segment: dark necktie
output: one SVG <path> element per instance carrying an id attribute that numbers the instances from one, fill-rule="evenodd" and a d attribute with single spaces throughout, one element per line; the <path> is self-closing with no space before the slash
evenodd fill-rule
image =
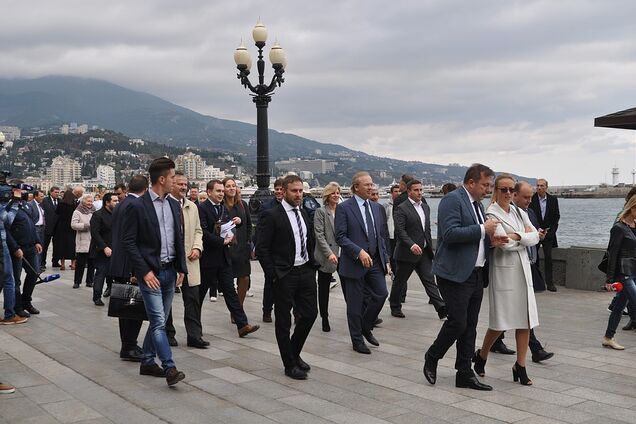
<path id="1" fill-rule="evenodd" d="M 479 205 L 478 206 L 478 201 L 473 201 L 473 205 L 478 219 L 479 224 L 483 224 L 484 222 L 481 216 Z"/>
<path id="2" fill-rule="evenodd" d="M 369 241 L 369 253 L 371 256 L 375 255 L 377 248 L 377 241 L 376 236 L 369 204 L 367 199 L 364 203 L 366 221 L 368 241 Z"/>
<path id="3" fill-rule="evenodd" d="M 219 203 L 219 205 L 214 205 L 215 211 L 219 220 L 221 220 L 222 216 L 222 207 Z"/>
<path id="4" fill-rule="evenodd" d="M 299 234 L 300 238 L 301 256 L 303 259 L 307 259 L 306 255 L 306 251 L 305 238 L 303 230 L 300 216 L 299 212 L 297 208 L 293 208 L 292 210 L 294 211 L 296 217 L 296 221 L 298 226 Z"/>

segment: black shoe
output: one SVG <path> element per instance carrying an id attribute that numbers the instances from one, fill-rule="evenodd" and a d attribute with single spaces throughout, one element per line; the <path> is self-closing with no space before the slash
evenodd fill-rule
<path id="1" fill-rule="evenodd" d="M 182 372 L 177 370 L 176 367 L 171 367 L 166 370 L 165 375 L 167 383 L 170 386 L 174 385 L 181 381 L 185 378 L 185 374 Z"/>
<path id="2" fill-rule="evenodd" d="M 622 326 L 622 330 L 627 331 L 633 330 L 636 329 L 636 324 L 630 319 L 627 324 L 623 327 Z"/>
<path id="3" fill-rule="evenodd" d="M 507 355 L 512 355 L 516 353 L 515 351 L 508 348 L 503 341 L 497 341 L 490 349 L 490 351 Z"/>
<path id="4" fill-rule="evenodd" d="M 19 309 L 21 310 L 15 310 L 16 315 L 17 315 L 22 318 L 28 318 L 32 315 L 29 312 L 23 309 Z"/>
<path id="5" fill-rule="evenodd" d="M 307 378 L 307 373 L 301 369 L 297 366 L 293 366 L 291 367 L 286 367 L 285 370 L 285 375 L 293 379 L 298 380 L 306 380 Z"/>
<path id="6" fill-rule="evenodd" d="M 140 375 L 144 375 L 158 377 L 164 377 L 166 376 L 166 372 L 160 366 L 155 363 L 154 363 L 150 365 L 140 365 Z"/>
<path id="7" fill-rule="evenodd" d="M 467 374 L 459 373 L 459 371 L 456 375 L 456 387 L 461 388 L 468 388 L 476 390 L 485 391 L 490 391 L 493 389 L 492 386 L 481 383 L 473 373 Z"/>
<path id="8" fill-rule="evenodd" d="M 374 327 L 378 327 L 379 325 L 383 323 L 383 319 L 379 318 L 377 318 L 374 323 Z"/>
<path id="9" fill-rule="evenodd" d="M 180 287 L 175 287 L 175 292 L 176 294 L 181 293 L 181 291 Z"/>
<path id="10" fill-rule="evenodd" d="M 141 362 L 143 358 L 143 351 L 139 351 L 136 349 L 132 349 L 134 350 L 124 351 L 120 351 L 120 359 L 127 361 L 136 362 Z"/>
<path id="11" fill-rule="evenodd" d="M 377 347 L 378 346 L 380 345 L 378 341 L 373 335 L 371 331 L 367 331 L 369 332 L 363 332 L 363 335 L 366 340 L 371 344 Z"/>
<path id="12" fill-rule="evenodd" d="M 442 320 L 446 319 L 448 315 L 447 310 L 447 309 L 444 305 L 437 310 L 437 313 L 440 320 Z"/>
<path id="13" fill-rule="evenodd" d="M 485 367 L 487 360 L 482 358 L 480 354 L 481 349 L 478 349 L 475 353 L 471 361 L 475 364 L 474 367 L 475 372 L 481 377 L 485 377 Z"/>
<path id="14" fill-rule="evenodd" d="M 547 288 L 548 291 L 552 292 L 556 292 L 557 290 L 556 286 L 554 285 L 548 285 Z"/>
<path id="15" fill-rule="evenodd" d="M 176 338 L 172 337 L 168 337 L 169 346 L 173 347 L 177 347 L 178 346 L 178 342 L 177 342 Z"/>
<path id="16" fill-rule="evenodd" d="M 106 298 L 110 296 L 111 294 L 111 288 L 109 287 L 107 287 L 104 292 L 102 296 Z"/>
<path id="17" fill-rule="evenodd" d="M 393 310 L 392 309 L 391 314 L 394 317 L 401 318 L 405 318 L 405 314 L 400 310 Z"/>
<path id="18" fill-rule="evenodd" d="M 359 353 L 364 354 L 371 354 L 371 352 L 369 348 L 362 342 L 363 343 L 353 345 L 353 350 Z"/>
<path id="19" fill-rule="evenodd" d="M 555 353 L 545 351 L 544 349 L 541 349 L 537 351 L 532 353 L 532 361 L 536 363 L 547 360 L 553 357 Z"/>
<path id="20" fill-rule="evenodd" d="M 55 268 L 60 268 L 60 266 L 61 266 L 59 262 L 56 262 L 52 264 L 52 267 Z"/>
<path id="21" fill-rule="evenodd" d="M 423 370 L 424 375 L 426 379 L 430 384 L 434 385 L 436 382 L 437 370 L 437 366 L 438 360 L 434 359 L 427 352 L 425 355 L 425 360 Z"/>
<path id="22" fill-rule="evenodd" d="M 40 314 L 40 311 L 31 304 L 29 304 L 24 307 L 25 311 L 26 311 L 32 315 L 35 315 Z"/>
<path id="23" fill-rule="evenodd" d="M 520 384 L 528 386 L 532 385 L 532 382 L 527 375 L 525 367 L 521 367 L 516 361 L 514 365 L 512 368 L 513 377 L 513 381 L 515 382 L 519 381 L 521 383 Z"/>
<path id="24" fill-rule="evenodd" d="M 78 284 L 74 284 L 73 286 L 73 290 L 74 289 L 80 288 L 80 285 Z"/>
<path id="25" fill-rule="evenodd" d="M 303 371 L 305 372 L 309 372 L 311 369 L 310 365 L 305 362 L 299 355 L 296 359 L 297 366 Z"/>
<path id="26" fill-rule="evenodd" d="M 196 339 L 188 339 L 187 344 L 188 347 L 192 347 L 202 349 L 206 349 L 210 344 L 210 343 L 202 339 L 194 340 Z"/>
<path id="27" fill-rule="evenodd" d="M 91 288 L 93 287 L 93 283 L 91 282 L 89 283 L 88 281 L 86 284 L 86 287 L 91 287 Z"/>
<path id="28" fill-rule="evenodd" d="M 272 322 L 272 318 L 271 313 L 263 313 L 262 321 L 266 323 L 270 323 Z"/>
<path id="29" fill-rule="evenodd" d="M 325 332 L 330 332 L 331 330 L 330 324 L 328 318 L 324 317 L 326 318 L 322 318 L 322 331 Z"/>
<path id="30" fill-rule="evenodd" d="M 95 300 L 94 303 L 96 306 L 104 306 L 104 302 L 100 299 L 97 300 Z"/>

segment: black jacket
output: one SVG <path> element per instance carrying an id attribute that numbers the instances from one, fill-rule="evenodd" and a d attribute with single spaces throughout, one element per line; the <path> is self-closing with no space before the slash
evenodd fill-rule
<path id="1" fill-rule="evenodd" d="M 109 275 L 116 278 L 126 279 L 131 276 L 131 265 L 123 245 L 123 233 L 124 221 L 132 202 L 136 201 L 137 197 L 129 193 L 114 209 L 111 219 L 111 246 L 112 252 L 110 264 Z"/>
<path id="2" fill-rule="evenodd" d="M 106 207 L 102 207 L 92 215 L 90 222 L 91 242 L 89 250 L 89 255 L 91 258 L 100 257 L 105 258 L 104 249 L 109 246 L 112 250 L 112 224 L 113 214 Z"/>
<path id="3" fill-rule="evenodd" d="M 209 268 L 226 267 L 231 266 L 231 259 L 228 245 L 224 245 L 224 240 L 218 233 L 218 224 L 226 223 L 230 220 L 227 208 L 221 204 L 221 213 L 217 214 L 215 207 L 209 199 L 198 205 L 199 214 L 203 235 L 203 251 L 200 260 L 200 268 Z"/>
<path id="4" fill-rule="evenodd" d="M 43 201 L 41 206 L 44 211 L 45 219 L 45 234 L 48 236 L 52 236 L 55 231 L 58 219 L 58 215 L 56 214 L 56 210 L 57 206 L 53 204 L 53 202 L 50 196 L 46 196 Z M 59 204 L 61 199 L 58 199 L 58 204 Z"/>
<path id="5" fill-rule="evenodd" d="M 608 246 L 608 265 L 606 275 L 606 283 L 612 283 L 619 280 L 624 276 L 636 277 L 636 236 L 631 228 L 620 220 L 613 225 L 610 234 L 610 240 Z"/>
<path id="6" fill-rule="evenodd" d="M 395 233 L 396 246 L 394 254 L 394 258 L 398 261 L 413 262 L 419 262 L 426 255 L 432 260 L 434 255 L 432 248 L 430 220 L 430 207 L 422 198 L 422 207 L 426 218 L 425 223 L 426 228 L 422 228 L 420 217 L 412 203 L 408 200 L 401 203 L 393 212 L 394 218 Z M 413 244 L 417 244 L 421 248 L 426 245 L 423 249 L 423 255 L 417 256 L 410 251 Z"/>
<path id="7" fill-rule="evenodd" d="M 543 242 L 542 243 L 552 242 L 552 247 L 558 247 L 556 231 L 557 232 L 560 216 L 558 201 L 556 197 L 547 193 L 546 192 L 547 199 L 545 217 L 541 217 L 541 210 L 537 193 L 535 193 L 532 198 L 529 208 L 533 210 L 538 218 L 539 228 L 545 229 L 549 229 Z"/>
<path id="8" fill-rule="evenodd" d="M 19 249 L 26 249 L 33 248 L 37 244 L 41 244 L 42 243 L 37 234 L 35 225 L 31 217 L 30 212 L 26 211 L 23 204 L 19 206 L 15 203 L 10 207 L 14 209 L 17 208 L 17 214 L 16 212 L 12 224 L 8 227 L 7 238 L 7 244 L 12 255 Z"/>

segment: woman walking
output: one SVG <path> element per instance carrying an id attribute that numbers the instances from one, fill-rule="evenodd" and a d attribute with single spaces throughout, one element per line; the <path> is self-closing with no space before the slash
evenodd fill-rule
<path id="1" fill-rule="evenodd" d="M 94 200 L 92 194 L 85 194 L 80 198 L 80 202 L 72 215 L 71 226 L 76 232 L 75 242 L 76 260 L 73 288 L 79 288 L 83 278 L 85 268 L 88 266 L 86 285 L 92 287 L 93 277 L 90 273 L 94 268 L 92 265 L 92 259 L 89 258 L 89 254 L 91 238 L 90 227 L 90 221 L 95 209 L 93 204 Z"/>
<path id="2" fill-rule="evenodd" d="M 233 276 L 237 279 L 237 291 L 239 300 L 242 306 L 249 288 L 251 269 L 250 259 L 251 255 L 251 247 L 250 243 L 252 235 L 252 225 L 247 203 L 241 199 L 237 187 L 235 180 L 231 178 L 224 178 L 223 182 L 225 193 L 223 202 L 228 211 L 229 218 L 235 221 L 236 225 L 235 230 L 235 237 L 236 243 L 231 244 L 229 249 L 232 263 Z"/>
<path id="3" fill-rule="evenodd" d="M 55 211 L 58 216 L 57 224 L 55 228 L 53 239 L 53 263 L 59 260 L 60 266 L 60 270 L 65 271 L 65 259 L 71 260 L 71 270 L 75 269 L 75 231 L 71 226 L 71 219 L 76 207 L 75 198 L 70 187 L 65 191 L 62 199 Z"/>

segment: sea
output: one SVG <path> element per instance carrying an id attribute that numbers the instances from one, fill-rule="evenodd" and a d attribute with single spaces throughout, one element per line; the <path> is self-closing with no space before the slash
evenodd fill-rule
<path id="1" fill-rule="evenodd" d="M 620 198 L 590 199 L 575 199 L 559 198 L 560 219 L 557 234 L 559 247 L 578 246 L 597 246 L 605 248 L 608 244 L 610 230 L 617 216 L 624 204 L 624 199 Z M 432 221 L 431 229 L 432 235 L 435 239 L 437 232 L 437 211 L 441 198 L 426 198 L 426 202 L 430 205 Z M 486 198 L 483 202 L 485 208 L 489 205 L 490 200 Z M 385 203 L 389 199 L 381 199 L 381 203 Z"/>

